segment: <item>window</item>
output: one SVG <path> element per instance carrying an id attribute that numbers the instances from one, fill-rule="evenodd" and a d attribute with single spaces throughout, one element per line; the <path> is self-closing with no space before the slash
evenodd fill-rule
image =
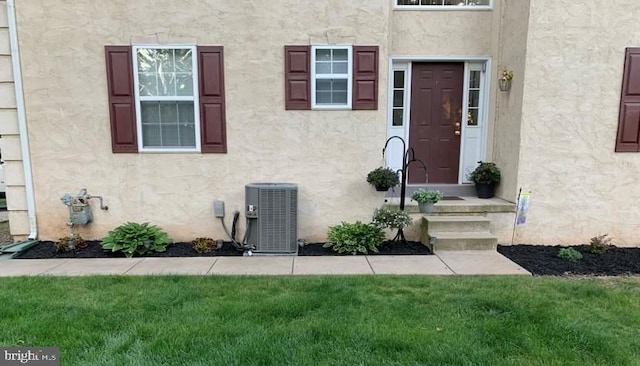
<path id="1" fill-rule="evenodd" d="M 151 150 L 199 150 L 199 142 L 196 138 L 199 134 L 197 95 L 197 66 L 195 62 L 195 47 L 157 48 L 134 47 L 134 60 L 136 100 L 138 141 L 142 151 Z"/>
<path id="2" fill-rule="evenodd" d="M 226 153 L 225 103 L 223 61 L 223 47 L 216 46 L 105 46 L 112 149 L 114 153 L 159 152 L 185 152 Z"/>
<path id="3" fill-rule="evenodd" d="M 404 110 L 405 88 L 405 70 L 393 70 L 393 89 L 392 122 L 392 126 L 397 127 L 403 126 Z"/>
<path id="4" fill-rule="evenodd" d="M 477 126 L 478 122 L 480 105 L 480 86 L 481 70 L 470 70 L 469 73 L 469 89 L 468 102 L 467 125 L 470 126 Z"/>
<path id="5" fill-rule="evenodd" d="M 312 49 L 312 107 L 320 109 L 323 108 L 351 108 L 352 59 L 350 46 L 329 47 L 321 46 L 314 46 Z"/>
<path id="6" fill-rule="evenodd" d="M 378 78 L 378 46 L 320 46 L 298 45 L 286 45 L 284 49 L 285 103 L 285 110 L 336 109 L 377 110 Z"/>
<path id="7" fill-rule="evenodd" d="M 459 8 L 480 10 L 481 9 L 490 9 L 492 5 L 491 0 L 396 0 L 396 8 L 421 9 L 461 9 Z"/>

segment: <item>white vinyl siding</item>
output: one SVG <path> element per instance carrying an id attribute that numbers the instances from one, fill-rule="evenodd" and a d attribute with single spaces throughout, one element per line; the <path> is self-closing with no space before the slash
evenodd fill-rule
<path id="1" fill-rule="evenodd" d="M 134 46 L 133 58 L 137 125 L 139 151 L 200 151 L 198 100 L 197 102 L 197 71 L 196 48 L 192 46 L 152 46 Z"/>

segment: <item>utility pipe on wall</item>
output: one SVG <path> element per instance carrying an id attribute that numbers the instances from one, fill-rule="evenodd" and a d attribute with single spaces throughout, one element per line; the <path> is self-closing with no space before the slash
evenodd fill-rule
<path id="1" fill-rule="evenodd" d="M 11 55 L 14 81 L 18 121 L 20 137 L 22 158 L 25 177 L 26 200 L 28 213 L 30 232 L 28 238 L 34 241 L 37 237 L 37 231 L 34 189 L 30 154 L 28 134 L 24 103 L 24 99 L 20 61 L 16 22 L 16 17 L 14 0 L 7 0 L 6 4 L 7 8 Z"/>

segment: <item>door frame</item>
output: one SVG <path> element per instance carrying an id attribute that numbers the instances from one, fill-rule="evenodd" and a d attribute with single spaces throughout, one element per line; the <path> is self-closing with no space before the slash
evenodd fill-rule
<path id="1" fill-rule="evenodd" d="M 479 116 L 480 134 L 477 160 L 485 160 L 487 152 L 487 139 L 488 133 L 490 92 L 492 83 L 491 72 L 492 58 L 487 56 L 390 56 L 388 70 L 388 82 L 387 137 L 396 136 L 402 137 L 408 144 L 410 125 L 411 78 L 412 62 L 453 62 L 464 63 L 463 96 L 463 120 L 468 112 L 469 86 L 469 70 L 476 69 L 480 64 L 481 78 L 480 103 L 482 112 Z M 393 91 L 394 71 L 405 70 L 403 126 L 393 126 Z M 467 183 L 464 161 L 466 155 L 473 153 L 465 143 L 467 132 L 466 120 L 461 121 L 462 133 L 459 162 L 458 184 Z M 389 152 L 386 156 L 386 164 L 396 170 L 400 168 L 402 156 L 400 143 L 395 143 L 390 146 Z"/>

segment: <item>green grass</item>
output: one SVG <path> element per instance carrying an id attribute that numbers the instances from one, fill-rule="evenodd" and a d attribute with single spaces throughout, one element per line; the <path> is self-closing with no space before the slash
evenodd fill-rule
<path id="1" fill-rule="evenodd" d="M 443 277 L 381 276 L 335 277 L 54 277 L 3 278 L 0 282 L 0 346 L 20 345 L 57 346 L 61 349 L 62 365 L 640 365 L 640 281 L 636 278 L 619 278 L 607 280 L 575 280 L 535 277 Z"/>

